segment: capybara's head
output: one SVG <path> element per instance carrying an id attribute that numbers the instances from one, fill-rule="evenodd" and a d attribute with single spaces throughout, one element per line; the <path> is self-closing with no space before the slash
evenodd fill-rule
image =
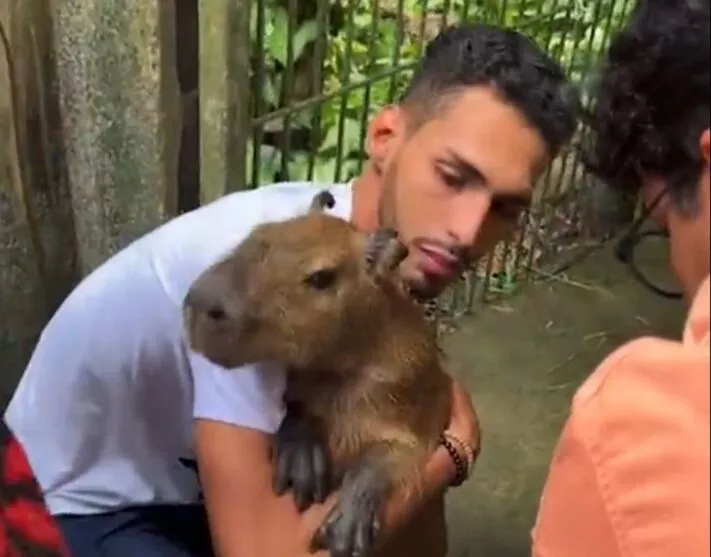
<path id="1" fill-rule="evenodd" d="M 232 253 L 203 273 L 193 284 L 184 301 L 185 326 L 191 348 L 226 369 L 263 361 L 278 361 L 293 367 L 325 370 L 336 362 L 347 362 L 354 351 L 362 351 L 389 306 L 388 301 L 399 290 L 396 269 L 408 253 L 393 231 L 383 230 L 370 234 L 359 233 L 349 222 L 325 213 L 323 209 L 334 205 L 333 195 L 326 191 L 315 196 L 309 213 L 291 219 L 257 226 Z"/>

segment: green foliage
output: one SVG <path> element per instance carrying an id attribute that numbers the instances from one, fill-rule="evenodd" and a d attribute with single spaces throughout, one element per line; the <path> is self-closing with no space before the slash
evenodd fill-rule
<path id="1" fill-rule="evenodd" d="M 299 0 L 311 3 L 329 1 L 332 16 L 334 5 L 340 5 L 344 12 L 343 21 L 327 37 L 323 59 L 321 103 L 300 108 L 288 118 L 288 124 L 281 118 L 268 122 L 265 127 L 280 130 L 307 130 L 311 137 L 310 146 L 297 146 L 286 153 L 261 141 L 259 158 L 248 152 L 248 181 L 255 186 L 272 182 L 280 169 L 286 168 L 288 179 L 311 179 L 324 182 L 349 179 L 360 171 L 363 157 L 365 124 L 376 110 L 398 98 L 405 88 L 413 67 L 423 50 L 425 41 L 431 38 L 442 24 L 460 21 L 487 21 L 515 28 L 530 37 L 560 60 L 572 79 L 583 83 L 612 32 L 619 26 L 631 5 L 631 0 L 346 0 Z M 278 0 L 256 0 L 252 10 L 252 37 L 254 58 L 264 65 L 262 70 L 255 69 L 255 76 L 263 76 L 255 82 L 254 97 L 258 117 L 292 103 L 301 104 L 305 99 L 286 99 L 286 81 L 305 80 L 303 75 L 287 80 L 288 50 L 291 39 L 291 59 L 300 62 L 311 56 L 313 64 L 299 64 L 312 72 L 305 79 L 313 81 L 313 68 L 319 65 L 314 55 L 316 44 L 326 32 L 315 18 L 289 25 L 289 13 Z M 258 2 L 263 2 L 263 41 L 258 30 Z M 253 161 L 259 166 L 259 171 L 252 175 Z M 263 45 L 263 54 L 257 48 L 260 41 Z M 346 86 L 347 92 L 338 94 Z"/>

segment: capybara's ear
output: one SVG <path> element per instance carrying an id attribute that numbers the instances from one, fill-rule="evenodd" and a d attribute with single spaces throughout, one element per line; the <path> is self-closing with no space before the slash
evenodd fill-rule
<path id="1" fill-rule="evenodd" d="M 327 190 L 322 190 L 314 196 L 311 203 L 309 211 L 312 212 L 321 212 L 327 209 L 332 209 L 335 205 L 335 199 L 331 192 Z"/>
<path id="2" fill-rule="evenodd" d="M 367 242 L 365 253 L 365 263 L 368 273 L 377 279 L 387 276 L 394 272 L 400 264 L 408 255 L 408 249 L 399 239 L 397 234 L 393 229 L 383 228 L 371 234 Z"/>

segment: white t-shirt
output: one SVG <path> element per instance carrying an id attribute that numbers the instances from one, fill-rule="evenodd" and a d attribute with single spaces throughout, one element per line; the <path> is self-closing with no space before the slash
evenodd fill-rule
<path id="1" fill-rule="evenodd" d="M 284 375 L 280 365 L 265 364 L 234 372 L 214 365 L 187 348 L 183 335 L 181 303 L 191 284 L 204 270 L 235 248 L 258 223 L 287 219 L 306 212 L 314 194 L 328 186 L 337 202 L 331 213 L 348 220 L 352 209 L 350 185 L 322 186 L 310 183 L 284 183 L 247 191 L 233 193 L 167 223 L 128 246 L 89 275 L 66 299 L 44 330 L 4 417 L 24 448 L 53 514 L 93 514 L 141 504 L 192 503 L 199 500 L 198 478 L 182 461 L 193 460 L 192 431 L 194 418 L 206 418 L 273 433 L 283 418 Z"/>

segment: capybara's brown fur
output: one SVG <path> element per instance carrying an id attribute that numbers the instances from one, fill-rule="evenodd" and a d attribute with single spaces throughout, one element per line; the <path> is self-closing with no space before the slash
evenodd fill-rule
<path id="1" fill-rule="evenodd" d="M 328 193 L 320 193 L 308 214 L 284 221 L 259 225 L 231 254 L 200 276 L 186 298 L 186 324 L 191 347 L 216 363 L 229 368 L 260 361 L 281 361 L 288 367 L 288 398 L 299 401 L 310 416 L 324 425 L 335 464 L 345 473 L 341 496 L 347 488 L 348 471 L 359 464 L 386 471 L 387 495 L 403 484 L 418 486 L 423 466 L 436 447 L 450 416 L 450 378 L 443 370 L 437 342 L 418 305 L 408 297 L 398 278 L 397 267 L 407 252 L 394 235 L 383 230 L 370 235 L 358 232 L 350 223 L 320 210 L 333 201 Z M 442 557 L 447 554 L 443 495 L 424 506 L 406 527 L 380 545 L 374 553 L 384 557 Z"/>

